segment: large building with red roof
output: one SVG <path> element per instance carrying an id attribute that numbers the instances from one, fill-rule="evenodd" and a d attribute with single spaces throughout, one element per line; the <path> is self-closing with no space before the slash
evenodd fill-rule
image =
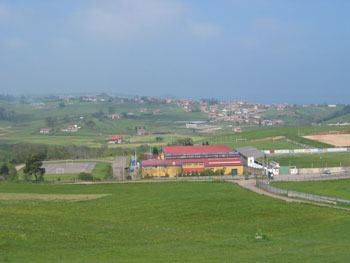
<path id="1" fill-rule="evenodd" d="M 171 146 L 163 147 L 160 155 L 158 159 L 142 160 L 142 167 L 143 177 L 148 176 L 153 177 L 164 176 L 175 177 L 181 174 L 199 174 L 209 169 L 215 173 L 226 174 L 224 175 L 233 174 L 231 175 L 239 174 L 239 175 L 243 174 L 243 162 L 239 153 L 224 145 L 206 145 L 202 146 Z"/>

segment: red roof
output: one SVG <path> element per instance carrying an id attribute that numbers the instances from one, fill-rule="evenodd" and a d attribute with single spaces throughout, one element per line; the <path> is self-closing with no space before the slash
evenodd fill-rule
<path id="1" fill-rule="evenodd" d="M 210 153 L 225 153 L 236 152 L 233 150 L 225 145 L 204 145 L 202 146 L 171 146 L 163 147 L 163 152 L 166 154 L 198 154 L 203 153 L 201 154 Z"/>
<path id="2" fill-rule="evenodd" d="M 121 140 L 122 138 L 122 136 L 120 135 L 111 135 L 110 138 L 110 140 Z"/>
<path id="3" fill-rule="evenodd" d="M 243 165 L 242 161 L 240 157 L 228 157 L 224 158 L 203 158 L 181 159 L 168 159 L 164 160 L 154 159 L 144 160 L 142 163 L 143 166 L 179 166 L 183 164 L 184 163 L 205 163 L 205 166 L 209 167 L 218 166 L 239 166 Z"/>

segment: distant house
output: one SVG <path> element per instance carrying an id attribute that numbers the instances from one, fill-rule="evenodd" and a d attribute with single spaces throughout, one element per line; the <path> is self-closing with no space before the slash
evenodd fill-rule
<path id="1" fill-rule="evenodd" d="M 76 132 L 82 127 L 78 127 L 75 123 L 75 125 L 69 125 L 66 129 L 62 129 L 63 132 Z"/>
<path id="2" fill-rule="evenodd" d="M 242 131 L 241 127 L 236 127 L 235 129 L 234 127 L 234 132 L 242 132 Z"/>
<path id="3" fill-rule="evenodd" d="M 111 135 L 108 141 L 108 143 L 115 144 L 121 144 L 123 139 L 122 135 Z"/>
<path id="4" fill-rule="evenodd" d="M 160 113 L 160 109 L 155 109 L 153 112 L 154 115 L 159 115 Z"/>
<path id="5" fill-rule="evenodd" d="M 113 119 L 120 119 L 120 114 L 112 114 L 111 117 Z"/>
<path id="6" fill-rule="evenodd" d="M 145 129 L 137 129 L 137 135 L 141 136 L 142 135 L 146 135 L 147 133 Z"/>
<path id="7" fill-rule="evenodd" d="M 142 113 L 147 113 L 147 108 L 141 108 L 140 111 Z"/>
<path id="8" fill-rule="evenodd" d="M 49 128 L 44 128 L 40 129 L 39 133 L 40 131 L 40 134 L 50 134 L 51 133 L 51 129 Z"/>

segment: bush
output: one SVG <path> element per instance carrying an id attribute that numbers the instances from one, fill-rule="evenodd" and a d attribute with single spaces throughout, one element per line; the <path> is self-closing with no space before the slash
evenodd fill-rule
<path id="1" fill-rule="evenodd" d="M 201 174 L 201 176 L 213 176 L 214 174 L 214 173 L 211 169 L 208 169 L 204 170 Z"/>
<path id="2" fill-rule="evenodd" d="M 114 173 L 113 175 L 113 170 L 112 165 L 108 165 L 105 171 L 104 179 L 113 179 Z"/>
<path id="3" fill-rule="evenodd" d="M 85 173 L 83 172 L 79 174 L 77 178 L 78 180 L 89 181 L 93 181 L 94 179 L 92 174 L 88 173 Z"/>
<path id="4" fill-rule="evenodd" d="M 132 176 L 130 175 L 128 175 L 127 178 L 127 180 L 132 180 Z"/>

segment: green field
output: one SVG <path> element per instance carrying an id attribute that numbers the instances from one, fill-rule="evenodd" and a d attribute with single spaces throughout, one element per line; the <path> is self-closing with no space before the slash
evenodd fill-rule
<path id="1" fill-rule="evenodd" d="M 278 162 L 282 166 L 295 166 L 299 168 L 314 168 L 337 167 L 342 167 L 340 166 L 350 167 L 350 152 L 345 152 L 343 153 L 331 153 L 309 154 L 300 154 L 278 155 L 274 155 L 268 156 L 268 161 L 272 160 Z"/>
<path id="2" fill-rule="evenodd" d="M 347 262 L 350 255 L 350 221 L 349 212 L 303 204 L 289 203 L 254 194 L 232 183 L 208 182 L 178 182 L 173 183 L 108 184 L 92 185 L 62 185 L 40 184 L 0 184 L 0 262 L 176 262 Z M 255 235 L 260 228 L 264 236 L 263 240 L 256 240 Z"/>
<path id="3" fill-rule="evenodd" d="M 202 120 L 207 120 L 207 114 L 200 112 L 185 112 L 175 104 L 147 103 L 143 104 L 127 103 L 120 104 L 110 103 L 84 103 L 75 101 L 66 104 L 65 108 L 38 109 L 31 105 L 25 105 L 11 104 L 7 105 L 8 110 L 15 110 L 17 114 L 16 122 L 0 121 L 0 141 L 12 144 L 22 142 L 42 143 L 60 145 L 82 145 L 94 147 L 99 147 L 107 142 L 109 135 L 115 134 L 130 135 L 135 135 L 136 132 L 135 127 L 145 127 L 148 132 L 167 135 L 172 134 L 193 132 L 184 129 L 184 125 L 176 124 L 175 121 Z M 57 118 L 57 122 L 54 128 L 54 133 L 50 134 L 39 134 L 39 129 L 47 126 L 44 118 L 51 117 Z M 136 115 L 132 117 L 123 119 L 112 120 L 108 111 L 109 106 L 114 108 L 113 113 L 132 112 Z M 77 132 L 63 132 L 60 130 L 72 124 L 76 124 L 82 128 Z M 100 111 L 104 112 L 104 118 L 98 118 L 93 115 Z M 155 137 L 150 140 L 147 136 L 143 136 L 143 141 L 148 143 L 153 142 Z M 90 128 L 85 124 L 89 121 L 93 121 L 96 125 Z M 154 109 L 160 109 L 160 115 L 152 115 Z M 147 108 L 148 113 L 140 113 L 140 108 Z M 47 103 L 46 106 L 54 105 L 56 103 Z"/>
<path id="4" fill-rule="evenodd" d="M 269 127 L 252 128 L 245 130 L 244 128 L 242 133 L 238 133 L 226 135 L 214 136 L 208 137 L 199 141 L 199 142 L 203 142 L 207 141 L 211 144 L 225 144 L 233 148 L 248 146 L 253 146 L 261 150 L 280 149 L 295 149 L 304 148 L 306 147 L 297 143 L 301 143 L 314 148 L 326 148 L 334 146 L 301 137 L 308 134 L 334 130 L 349 130 L 349 127 L 345 126 L 341 127 L 321 126 L 304 126 L 302 127 L 285 127 L 281 128 Z M 256 140 L 276 136 L 285 136 L 285 139 L 281 139 L 276 141 L 254 141 Z M 287 141 L 288 138 L 291 142 Z"/>
<path id="5" fill-rule="evenodd" d="M 322 195 L 340 198 L 346 199 L 350 199 L 350 179 L 342 179 L 340 180 L 317 181 L 295 182 L 274 182 L 272 185 L 281 188 L 291 190 L 318 195 Z"/>

